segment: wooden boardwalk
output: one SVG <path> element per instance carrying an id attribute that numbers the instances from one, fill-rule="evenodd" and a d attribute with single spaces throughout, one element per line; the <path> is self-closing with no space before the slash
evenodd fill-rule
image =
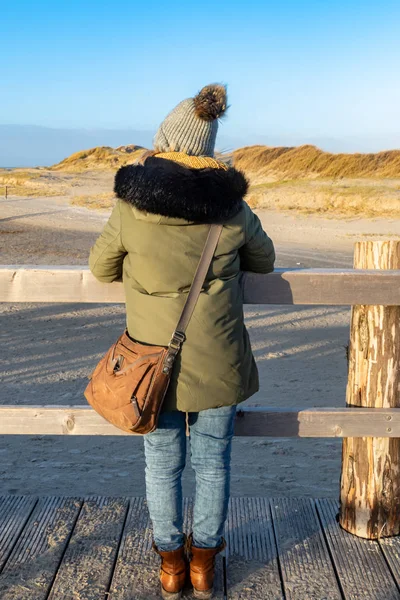
<path id="1" fill-rule="evenodd" d="M 152 600 L 158 598 L 158 558 L 151 550 L 152 535 L 145 500 L 141 498 L 92 497 L 88 498 L 57 497 L 3 496 L 0 500 L 0 600 Z M 400 538 L 367 541 L 345 533 L 336 522 L 337 505 L 334 500 L 245 498 L 232 498 L 225 534 L 228 543 L 226 556 L 219 556 L 215 600 L 285 600 L 385 600 L 400 599 Z M 190 529 L 192 501 L 185 500 L 186 531 Z M 184 598 L 192 597 L 189 590 Z"/>

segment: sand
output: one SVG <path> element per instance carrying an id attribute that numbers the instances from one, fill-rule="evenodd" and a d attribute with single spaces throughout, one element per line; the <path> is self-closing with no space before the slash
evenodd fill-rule
<path id="1" fill-rule="evenodd" d="M 124 326 L 124 308 L 117 305 L 25 304 L 0 304 L 1 329 L 0 360 L 0 403 L 5 404 L 60 404 L 84 404 L 83 391 L 88 373 Z M 306 307 L 248 306 L 246 310 L 246 320 L 260 372 L 261 391 L 246 403 L 267 406 L 344 406 L 347 369 L 345 347 L 348 337 L 350 309 L 331 307 Z M 2 436 L 0 440 L 0 494 L 109 495 L 144 495 L 144 471 L 143 440 L 139 438 L 30 436 Z M 232 464 L 232 494 L 248 496 L 337 496 L 339 491 L 341 441 L 332 439 L 325 440 L 254 438 L 234 440 Z M 109 214 L 70 206 L 64 198 L 0 199 L 0 264 L 85 264 L 89 249 Z M 400 220 L 339 220 L 268 211 L 258 211 L 264 226 L 276 243 L 278 263 L 282 267 L 351 267 L 353 242 L 358 239 L 390 239 L 400 236 Z M 184 493 L 192 496 L 194 488 L 193 474 L 189 465 L 184 475 Z"/>

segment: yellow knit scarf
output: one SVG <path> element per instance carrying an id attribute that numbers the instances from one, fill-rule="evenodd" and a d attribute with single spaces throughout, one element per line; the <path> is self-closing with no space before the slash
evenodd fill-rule
<path id="1" fill-rule="evenodd" d="M 194 169 L 201 169 L 206 168 L 221 169 L 227 171 L 229 167 L 226 164 L 211 157 L 201 156 L 190 156 L 185 153 L 181 152 L 165 152 L 161 153 L 158 153 L 153 156 L 164 159 L 172 161 L 184 166 Z"/>

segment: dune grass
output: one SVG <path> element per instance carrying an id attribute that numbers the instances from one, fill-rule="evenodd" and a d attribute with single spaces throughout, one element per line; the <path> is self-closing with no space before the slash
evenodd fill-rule
<path id="1" fill-rule="evenodd" d="M 395 217 L 400 217 L 400 149 L 371 154 L 332 154 L 321 150 L 313 146 L 307 145 L 298 147 L 279 147 L 253 146 L 236 150 L 233 154 L 234 165 L 246 174 L 251 184 L 247 200 L 252 207 L 309 213 L 318 213 L 331 216 Z"/>
<path id="2" fill-rule="evenodd" d="M 38 170 L 22 170 L 16 169 L 14 170 L 0 170 L 0 195 L 5 196 L 5 189 L 7 186 L 8 192 L 8 196 L 37 197 L 48 197 L 62 195 L 65 193 L 65 186 L 61 185 L 59 181 L 54 180 L 48 173 Z"/>
<path id="3" fill-rule="evenodd" d="M 288 180 L 251 185 L 247 199 L 252 208 L 259 208 L 298 212 L 305 214 L 320 214 L 330 218 L 357 217 L 371 217 L 400 218 L 400 180 L 391 180 L 386 183 L 384 180 L 345 180 L 316 180 L 312 181 L 300 180 Z"/>
<path id="4" fill-rule="evenodd" d="M 109 209 L 114 207 L 116 200 L 114 193 L 106 192 L 107 193 L 95 194 L 89 195 L 91 194 L 78 195 L 73 198 L 71 202 L 72 205 L 84 207 L 85 208 L 102 210 L 100 209 Z"/>
<path id="5" fill-rule="evenodd" d="M 239 149 L 233 153 L 234 165 L 245 172 L 250 176 L 261 177 L 268 177 L 274 180 L 291 179 L 336 178 L 400 178 L 400 150 L 393 150 L 376 153 L 364 154 L 359 153 L 351 154 L 331 154 L 311 145 L 306 145 L 298 147 L 282 147 L 252 146 Z"/>
<path id="6" fill-rule="evenodd" d="M 105 147 L 96 147 L 91 149 L 78 152 L 73 154 L 51 168 L 56 171 L 81 172 L 91 170 L 115 170 L 121 166 L 134 162 L 139 159 L 145 149 L 139 146 L 133 145 L 129 146 L 122 146 L 118 148 Z"/>

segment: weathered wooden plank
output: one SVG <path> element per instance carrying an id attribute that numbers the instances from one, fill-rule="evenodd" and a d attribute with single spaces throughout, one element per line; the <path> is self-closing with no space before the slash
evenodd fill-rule
<path id="1" fill-rule="evenodd" d="M 0 499 L 0 573 L 2 569 L 29 517 L 37 501 L 37 497 L 21 496 L 2 496 Z"/>
<path id="2" fill-rule="evenodd" d="M 75 597 L 81 600 L 97 600 L 104 597 L 108 589 L 129 504 L 128 498 L 110 498 L 96 497 L 85 500 L 67 549 L 57 572 L 48 600 L 70 600 Z"/>
<path id="3" fill-rule="evenodd" d="M 336 518 L 339 508 L 338 503 L 330 498 L 323 500 L 317 500 L 316 504 L 323 526 L 325 535 L 342 589 L 346 600 L 399 600 L 400 594 L 383 555 L 379 545 L 376 541 L 364 539 L 350 534 L 342 529 L 339 525 Z"/>
<path id="4" fill-rule="evenodd" d="M 120 546 L 113 577 L 110 588 L 110 597 L 114 600 L 156 600 L 160 599 L 159 567 L 160 559 L 152 549 L 152 529 L 146 502 L 144 498 L 132 498 Z M 184 529 L 187 535 L 191 530 L 193 504 L 192 499 L 185 499 L 184 506 Z M 223 576 L 221 566 L 223 561 L 219 560 L 217 566 L 215 592 L 214 599 L 222 600 L 222 594 Z M 193 598 L 189 586 L 184 592 L 183 598 Z"/>
<path id="5" fill-rule="evenodd" d="M 398 587 L 400 588 L 400 539 L 399 535 L 394 537 L 389 537 L 377 539 L 379 544 Z M 400 598 L 400 592 L 398 597 Z"/>
<path id="6" fill-rule="evenodd" d="M 39 500 L 9 557 L 0 576 L 0 600 L 46 600 L 58 566 L 80 510 L 81 504 L 80 499 L 47 497 Z"/>
<path id="7" fill-rule="evenodd" d="M 395 270 L 387 271 L 383 274 L 373 270 L 337 269 L 277 269 L 274 273 L 263 275 L 251 273 L 245 273 L 243 283 L 245 304 L 274 304 L 297 305 L 343 305 L 368 304 L 399 305 L 400 296 L 399 279 L 400 271 Z"/>
<path id="8" fill-rule="evenodd" d="M 130 505 L 121 541 L 113 577 L 110 588 L 110 595 L 115 600 L 128 600 L 132 598 L 153 600 L 159 597 L 158 572 L 159 559 L 152 549 L 152 538 L 151 525 L 146 503 L 143 498 L 131 498 Z"/>
<path id="9" fill-rule="evenodd" d="M 0 266 L 0 302 L 75 302 L 86 303 L 90 302 L 109 303 L 121 303 L 125 301 L 123 287 L 120 283 L 104 284 L 97 281 L 86 267 L 78 266 L 35 266 L 26 265 L 22 266 Z"/>
<path id="10" fill-rule="evenodd" d="M 235 430 L 235 435 L 244 436 L 293 437 L 319 437 L 323 438 L 357 436 L 366 435 L 388 437 L 400 437 L 400 409 L 336 408 L 274 408 L 246 406 L 238 411 Z"/>
<path id="11" fill-rule="evenodd" d="M 261 274 L 245 273 L 243 279 L 244 302 L 248 304 L 330 305 L 374 304 L 400 305 L 400 271 L 396 270 L 381 272 L 370 270 L 332 269 L 278 269 L 273 273 L 265 275 Z M 33 265 L 15 266 L 0 266 L 0 302 L 28 302 L 121 303 L 125 301 L 122 283 L 105 284 L 97 282 L 88 269 L 81 266 L 37 266 Z"/>
<path id="12" fill-rule="evenodd" d="M 270 501 L 277 543 L 279 559 L 282 573 L 284 590 L 287 600 L 338 600 L 342 598 L 319 522 L 314 503 L 311 499 L 274 499 Z"/>
<path id="13" fill-rule="evenodd" d="M 310 409 L 254 407 L 247 406 L 240 409 L 236 421 L 235 436 L 299 437 L 338 437 L 359 436 L 400 437 L 400 409 L 350 408 L 314 408 Z M 89 406 L 4 406 L 0 407 L 0 435 L 12 434 L 28 435 L 133 435 L 118 429 L 106 421 Z"/>
<path id="14" fill-rule="evenodd" d="M 225 532 L 227 544 L 227 570 L 228 596 L 230 600 L 283 600 L 283 594 L 278 565 L 276 548 L 268 499 L 264 498 L 231 498 Z"/>

